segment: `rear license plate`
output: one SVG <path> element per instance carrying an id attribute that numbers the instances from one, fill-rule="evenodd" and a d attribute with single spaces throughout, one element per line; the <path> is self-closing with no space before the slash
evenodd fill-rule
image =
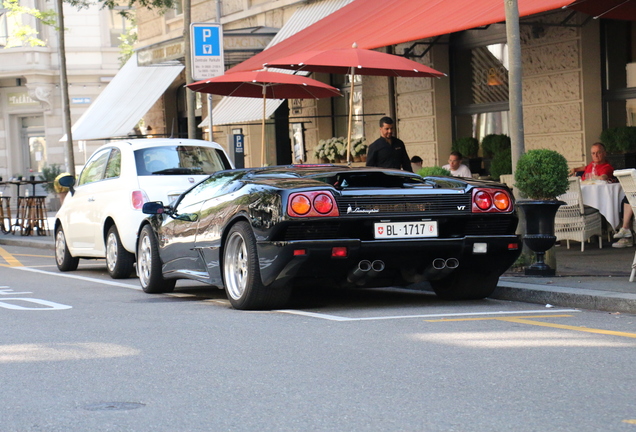
<path id="1" fill-rule="evenodd" d="M 376 239 L 399 238 L 413 238 L 438 237 L 438 230 L 437 221 L 421 221 L 419 222 L 404 222 L 382 223 L 375 223 L 374 226 L 375 230 L 374 233 Z"/>

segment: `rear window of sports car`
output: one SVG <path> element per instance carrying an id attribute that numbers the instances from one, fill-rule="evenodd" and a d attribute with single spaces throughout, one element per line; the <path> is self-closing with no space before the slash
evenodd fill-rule
<path id="1" fill-rule="evenodd" d="M 134 152 L 137 171 L 138 176 L 193 174 L 209 175 L 218 171 L 231 168 L 229 162 L 222 151 L 213 148 L 194 146 L 162 146 L 141 149 Z"/>

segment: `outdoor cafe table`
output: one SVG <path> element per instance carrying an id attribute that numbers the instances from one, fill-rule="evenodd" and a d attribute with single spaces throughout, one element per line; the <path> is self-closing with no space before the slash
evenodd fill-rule
<path id="1" fill-rule="evenodd" d="M 622 207 L 621 201 L 625 196 L 624 191 L 619 183 L 605 183 L 589 184 L 581 183 L 582 200 L 584 204 L 596 208 L 602 214 L 613 229 L 621 225 L 620 214 Z"/>

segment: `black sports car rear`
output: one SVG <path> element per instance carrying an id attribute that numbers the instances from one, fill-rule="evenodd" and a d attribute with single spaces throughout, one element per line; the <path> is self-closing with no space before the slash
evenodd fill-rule
<path id="1" fill-rule="evenodd" d="M 451 299 L 479 299 L 492 294 L 500 275 L 520 256 L 521 242 L 516 233 L 517 219 L 510 191 L 499 183 L 444 177 L 423 177 L 402 171 L 372 168 L 351 168 L 339 166 L 279 166 L 225 171 L 214 174 L 185 193 L 171 206 L 164 207 L 161 203 L 146 203 L 144 212 L 152 214 L 140 231 L 137 250 L 138 273 L 144 291 L 152 293 L 172 291 L 177 279 L 188 278 L 225 288 L 232 305 L 239 309 L 265 309 L 283 306 L 293 288 L 311 280 L 324 279 L 339 286 L 352 287 L 408 286 L 428 280 L 438 296 Z"/>

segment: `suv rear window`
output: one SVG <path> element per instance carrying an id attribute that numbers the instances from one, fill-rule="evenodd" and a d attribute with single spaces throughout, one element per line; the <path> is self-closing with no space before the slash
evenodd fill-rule
<path id="1" fill-rule="evenodd" d="M 218 171 L 231 168 L 230 164 L 225 155 L 222 151 L 213 148 L 194 146 L 180 146 L 169 146 L 153 147 L 141 149 L 134 152 L 137 171 L 137 176 L 192 174 L 208 175 Z"/>

